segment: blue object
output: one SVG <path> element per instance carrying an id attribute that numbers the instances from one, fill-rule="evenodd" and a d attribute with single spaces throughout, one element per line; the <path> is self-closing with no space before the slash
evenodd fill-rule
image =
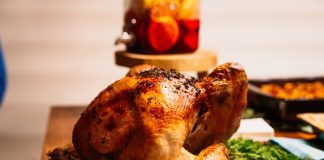
<path id="1" fill-rule="evenodd" d="M 6 87 L 6 82 L 7 84 L 6 77 L 6 73 L 5 64 L 3 56 L 3 52 L 2 47 L 0 42 L 0 104 L 2 104 L 4 98 Z"/>
<path id="2" fill-rule="evenodd" d="M 270 142 L 273 143 L 277 144 L 293 154 L 302 159 L 308 159 L 319 160 L 323 160 L 324 158 L 324 153 L 322 150 L 315 148 L 312 146 L 306 141 L 302 139 L 290 138 L 271 138 Z"/>

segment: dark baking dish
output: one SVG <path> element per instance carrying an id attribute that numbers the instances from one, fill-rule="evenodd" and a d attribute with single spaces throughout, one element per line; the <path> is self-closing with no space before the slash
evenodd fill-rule
<path id="1" fill-rule="evenodd" d="M 324 84 L 324 77 L 315 77 L 311 78 L 298 78 L 276 79 L 265 79 L 263 80 L 259 79 L 253 80 L 249 80 L 248 103 L 249 107 L 251 107 L 258 111 L 263 111 L 268 118 L 275 119 L 280 119 L 286 121 L 297 121 L 296 115 L 300 113 L 311 112 L 324 112 L 324 99 L 288 99 L 278 98 L 266 93 L 261 90 L 261 86 L 264 84 L 274 83 L 275 84 L 282 85 L 287 82 L 312 82 L 319 81 Z"/>

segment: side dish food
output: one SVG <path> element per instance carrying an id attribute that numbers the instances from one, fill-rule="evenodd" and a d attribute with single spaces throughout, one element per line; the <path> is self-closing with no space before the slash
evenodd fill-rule
<path id="1" fill-rule="evenodd" d="M 258 160 L 299 160 L 299 158 L 292 154 L 288 152 L 279 146 L 274 144 L 271 144 L 267 143 L 263 144 L 259 142 L 251 140 L 251 139 L 238 138 L 236 139 L 230 139 L 227 143 L 226 145 L 229 150 L 230 154 L 230 160 L 253 160 L 251 159 Z"/>
<path id="2" fill-rule="evenodd" d="M 286 82 L 282 85 L 276 84 L 274 83 L 264 84 L 261 86 L 261 90 L 273 96 L 278 98 L 289 99 L 323 99 L 324 97 L 324 87 L 323 83 L 319 81 L 314 81 L 316 82 Z"/>

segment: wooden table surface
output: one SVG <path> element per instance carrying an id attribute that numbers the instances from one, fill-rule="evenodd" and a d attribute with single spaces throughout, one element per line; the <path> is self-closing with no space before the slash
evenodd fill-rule
<path id="1" fill-rule="evenodd" d="M 57 147 L 61 147 L 72 143 L 72 133 L 73 127 L 77 120 L 80 116 L 81 113 L 84 109 L 84 107 L 78 106 L 70 106 L 66 107 L 53 107 L 51 108 L 49 117 L 47 130 L 44 141 L 42 154 L 41 157 L 42 160 L 46 160 L 47 159 L 46 154 L 50 151 Z"/>
<path id="2" fill-rule="evenodd" d="M 46 154 L 50 151 L 57 147 L 61 147 L 72 143 L 72 133 L 73 127 L 77 120 L 80 116 L 85 107 L 83 106 L 59 106 L 51 108 L 46 135 L 44 140 L 43 149 L 41 157 L 42 160 L 47 160 Z M 280 132 L 276 131 L 275 134 L 276 137 L 286 137 L 297 138 L 310 139 L 315 138 L 315 135 L 299 132 Z"/>

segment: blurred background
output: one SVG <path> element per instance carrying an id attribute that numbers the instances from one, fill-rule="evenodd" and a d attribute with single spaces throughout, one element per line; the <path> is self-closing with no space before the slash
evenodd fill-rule
<path id="1" fill-rule="evenodd" d="M 49 110 L 50 106 L 61 105 L 86 105 L 106 86 L 125 75 L 127 68 L 116 66 L 114 62 L 114 41 L 122 31 L 123 4 L 121 0 L 16 0 L 0 0 L 0 36 L 7 71 L 8 83 L 5 97 L 0 110 L 0 159 L 4 160 L 25 159 L 39 159 L 45 134 Z M 324 0 L 201 0 L 201 15 L 200 48 L 216 50 L 219 52 L 219 64 L 228 61 L 236 61 L 242 63 L 246 68 L 249 78 L 312 76 L 324 75 Z"/>

